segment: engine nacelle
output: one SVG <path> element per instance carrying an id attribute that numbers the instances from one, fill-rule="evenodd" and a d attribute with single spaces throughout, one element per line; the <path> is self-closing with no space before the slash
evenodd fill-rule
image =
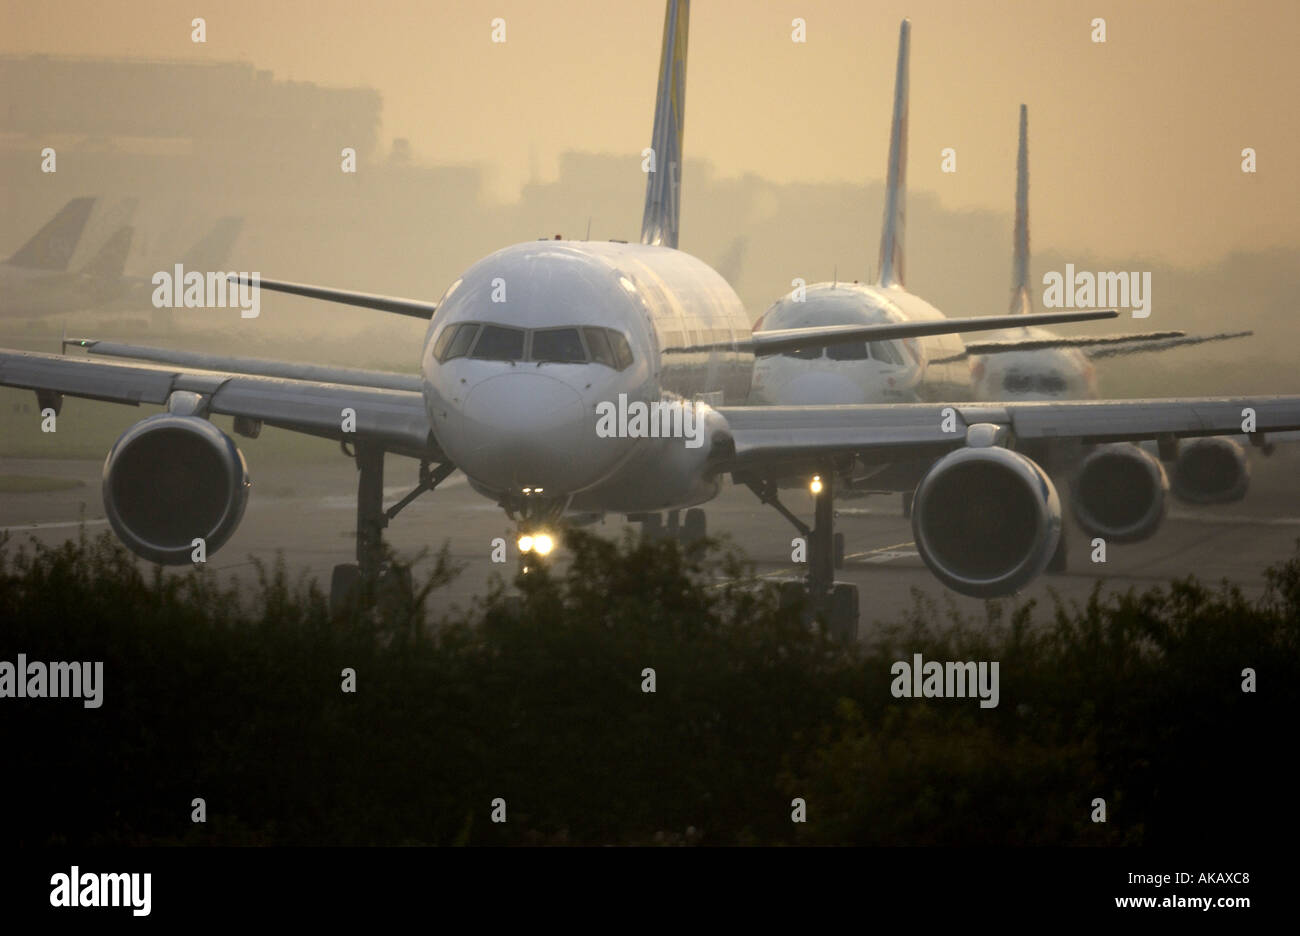
<path id="1" fill-rule="evenodd" d="M 1114 443 L 1093 448 L 1081 461 L 1073 477 L 1071 505 L 1075 517 L 1081 528 L 1090 535 L 1119 542 L 1135 542 L 1147 539 L 1155 533 L 1164 518 L 1169 481 L 1159 460 L 1137 446 L 1127 443 Z"/>
<path id="2" fill-rule="evenodd" d="M 1009 595 L 1044 571 L 1057 547 L 1061 533 L 1061 502 L 1051 479 L 1033 460 L 1000 446 L 960 448 L 936 462 L 917 487 L 913 502 L 912 525 L 918 551 L 929 568 L 945 585 L 967 596 L 985 598 Z"/>
<path id="3" fill-rule="evenodd" d="M 1244 448 L 1233 439 L 1222 437 L 1211 437 L 1182 442 L 1171 473 L 1171 485 L 1174 493 L 1182 501 L 1194 504 L 1211 504 L 1232 502 L 1244 498 L 1249 485 L 1250 467 Z"/>
<path id="4" fill-rule="evenodd" d="M 244 513 L 250 485 L 244 458 L 232 439 L 204 418 L 159 413 L 134 424 L 117 440 L 106 458 L 103 473 L 103 500 L 108 520 L 119 538 L 137 555 L 161 564 L 176 565 L 191 562 L 194 538 L 203 538 L 207 552 L 214 552 L 231 537 Z"/>

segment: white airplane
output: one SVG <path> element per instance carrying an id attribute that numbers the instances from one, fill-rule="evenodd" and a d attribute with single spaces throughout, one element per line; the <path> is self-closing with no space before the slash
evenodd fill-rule
<path id="1" fill-rule="evenodd" d="M 1192 440 L 1181 445 L 1169 439 L 1164 446 L 1121 444 L 1097 447 L 1085 452 L 1067 451 L 1065 459 L 1043 452 L 1044 461 L 1051 461 L 1070 477 L 1072 513 L 1088 535 L 1124 542 L 1140 541 L 1154 534 L 1164 516 L 1164 497 L 1170 488 L 1179 499 L 1193 504 L 1222 503 L 1241 499 L 1247 492 L 1250 474 L 1246 451 L 1237 439 L 1222 436 Z M 1250 336 L 1250 330 L 1193 337 L 1178 331 L 1104 337 L 1064 338 L 1038 326 L 1009 329 L 985 341 L 965 343 L 976 398 L 998 402 L 1061 399 L 1096 399 L 1099 395 L 1093 359 L 1161 352 L 1180 347 Z M 1028 163 L 1027 108 L 1021 104 L 1018 148 L 1011 313 L 1033 313 L 1034 305 L 1029 282 Z M 1168 476 L 1159 458 L 1169 461 Z"/>
<path id="2" fill-rule="evenodd" d="M 688 508 L 711 499 L 725 474 L 748 486 L 808 536 L 810 562 L 805 591 L 836 634 L 857 633 L 857 587 L 834 582 L 832 496 L 854 463 L 914 459 L 932 464 L 917 490 L 913 521 L 918 550 L 943 582 L 967 594 L 987 596 L 1010 593 L 1041 572 L 1060 535 L 1060 500 L 1046 473 L 1011 445 L 1043 438 L 1076 438 L 1085 443 L 1221 434 L 1238 426 L 1245 406 L 1254 411 L 1258 432 L 1300 429 L 1300 397 L 967 405 L 743 406 L 755 357 L 818 344 L 909 339 L 1009 322 L 994 319 L 886 322 L 750 332 L 740 300 L 719 274 L 676 246 L 688 13 L 687 0 L 668 0 L 652 143 L 658 169 L 649 175 L 641 244 L 541 240 L 507 247 L 473 264 L 447 288 L 438 303 L 264 280 L 261 288 L 430 319 L 417 376 L 188 354 L 183 364 L 149 364 L 0 350 L 0 385 L 35 390 L 40 406 L 58 409 L 65 395 L 168 408 L 135 424 L 112 446 L 104 466 L 103 498 L 110 525 L 128 547 L 145 558 L 174 565 L 189 562 L 197 538 L 213 553 L 234 531 L 249 500 L 246 463 L 234 441 L 208 420 L 214 414 L 233 416 L 236 435 L 256 436 L 264 424 L 339 440 L 359 466 L 357 563 L 335 567 L 331 593 L 340 601 L 362 576 L 383 582 L 382 529 L 404 506 L 458 469 L 518 522 L 521 548 L 544 552 L 565 513 L 619 514 Z M 670 421 L 648 438 L 628 422 L 614 438 L 601 434 L 602 410 L 655 404 L 681 415 L 681 437 Z M 385 455 L 419 459 L 419 483 L 406 497 L 387 509 L 382 500 Z M 809 528 L 780 503 L 776 485 L 788 477 L 814 478 L 814 524 Z M 1114 317 L 1112 312 L 1035 316 L 1034 323 Z"/>

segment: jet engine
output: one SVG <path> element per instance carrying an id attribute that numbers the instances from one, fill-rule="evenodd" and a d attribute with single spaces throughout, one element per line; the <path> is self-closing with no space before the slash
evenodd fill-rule
<path id="1" fill-rule="evenodd" d="M 1093 448 L 1082 460 L 1073 478 L 1071 506 L 1080 527 L 1090 535 L 1119 542 L 1138 542 L 1146 539 L 1155 533 L 1164 517 L 1169 481 L 1159 460 L 1137 446 L 1127 443 L 1114 443 Z"/>
<path id="2" fill-rule="evenodd" d="M 1061 534 L 1061 512 L 1059 495 L 1047 474 L 1031 459 L 1005 448 L 989 446 L 958 449 L 936 462 L 918 485 L 913 501 L 912 526 L 919 553 L 933 573 L 947 586 L 967 596 L 986 598 L 1008 595 L 1043 572 L 1055 551 Z"/>
<path id="3" fill-rule="evenodd" d="M 161 564 L 178 565 L 191 561 L 194 539 L 203 538 L 207 552 L 214 552 L 229 539 L 243 515 L 250 485 L 244 458 L 232 439 L 204 418 L 161 413 L 134 424 L 117 440 L 106 458 L 103 473 L 103 500 L 108 520 L 119 538 L 137 555 Z"/>
<path id="4" fill-rule="evenodd" d="M 1249 485 L 1250 468 L 1244 448 L 1233 439 L 1222 437 L 1210 437 L 1183 442 L 1173 464 L 1171 484 L 1174 493 L 1182 501 L 1194 504 L 1209 504 L 1233 502 L 1244 498 Z"/>

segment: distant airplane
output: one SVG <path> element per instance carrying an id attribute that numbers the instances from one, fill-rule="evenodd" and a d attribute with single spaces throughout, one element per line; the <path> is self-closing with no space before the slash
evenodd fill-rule
<path id="1" fill-rule="evenodd" d="M 1250 480 L 1249 464 L 1243 446 L 1233 438 L 1213 437 L 1159 447 L 1128 444 L 1101 446 L 1084 453 L 1072 452 L 1061 468 L 1071 476 L 1072 510 L 1081 527 L 1090 534 L 1117 541 L 1139 541 L 1154 534 L 1164 514 L 1164 493 L 1171 488 L 1180 500 L 1197 504 L 1230 502 L 1244 497 Z M 975 397 L 996 402 L 1059 399 L 1093 399 L 1099 396 L 1093 359 L 1154 353 L 1187 346 L 1251 336 L 1250 330 L 1192 337 L 1176 331 L 1143 335 L 1064 338 L 1042 328 L 1022 326 L 967 345 Z M 1034 304 L 1029 283 L 1030 248 L 1029 241 L 1027 107 L 1020 105 L 1011 312 L 1033 313 Z M 1169 480 L 1157 455 L 1170 457 Z"/>
<path id="2" fill-rule="evenodd" d="M 73 198 L 24 245 L 10 257 L 0 263 L 0 306 L 6 315 L 19 315 L 23 307 L 38 301 L 48 291 L 58 289 L 60 284 L 75 278 L 76 274 L 67 272 L 68 265 L 75 252 L 96 201 L 93 197 Z"/>
<path id="3" fill-rule="evenodd" d="M 914 339 L 947 332 L 1010 324 L 997 319 L 901 321 L 754 331 L 736 293 L 717 272 L 677 247 L 689 3 L 668 0 L 641 244 L 539 240 L 508 246 L 471 265 L 435 303 L 262 279 L 261 288 L 429 319 L 418 377 L 322 367 L 263 361 L 251 377 L 238 359 L 202 354 L 203 365 L 153 365 L 0 350 L 0 385 L 36 390 L 39 405 L 57 409 L 65 395 L 168 407 L 130 427 L 110 450 L 104 467 L 104 504 L 112 529 L 138 555 L 171 565 L 191 562 L 199 540 L 211 556 L 235 530 L 247 503 L 249 486 L 245 460 L 232 439 L 208 421 L 213 414 L 233 416 L 236 434 L 255 437 L 264 424 L 338 440 L 358 464 L 357 563 L 335 567 L 330 594 L 338 607 L 364 578 L 382 588 L 395 574 L 384 566 L 381 531 L 407 504 L 460 469 L 475 490 L 496 503 L 517 523 L 521 551 L 545 552 L 567 514 L 623 514 L 691 508 L 714 497 L 725 474 L 750 487 L 807 537 L 809 575 L 802 589 L 837 635 L 857 633 L 857 587 L 833 581 L 834 490 L 855 463 L 920 458 L 932 464 L 917 490 L 913 522 L 918 549 L 941 581 L 969 595 L 1009 594 L 1042 571 L 1060 536 L 1060 501 L 1049 477 L 1012 445 L 1044 438 L 1076 438 L 1085 443 L 1221 434 L 1235 429 L 1249 407 L 1258 432 L 1300 429 L 1300 397 L 971 405 L 737 406 L 747 396 L 755 357 L 818 345 Z M 409 494 L 389 508 L 383 504 L 383 470 L 387 453 L 419 459 L 419 481 Z M 814 524 L 806 525 L 780 503 L 777 484 L 789 476 L 806 478 L 814 491 Z M 649 434 L 647 421 L 623 416 L 655 406 L 674 417 Z M 1033 317 L 1035 323 L 1115 317 L 1111 311 Z M 619 410 L 618 432 L 608 432 L 610 408 Z"/>
<path id="4" fill-rule="evenodd" d="M 156 325 L 169 319 L 170 309 L 154 310 L 152 304 L 154 287 L 151 276 L 127 276 L 124 272 L 135 229 L 129 224 L 120 225 L 92 257 L 78 270 L 28 268 L 15 264 L 15 260 L 57 225 L 58 233 L 44 242 L 72 243 L 74 250 L 81 228 L 72 236 L 74 222 L 83 226 L 95 199 L 78 199 L 88 203 L 84 210 L 69 212 L 72 202 L 21 251 L 0 267 L 0 313 L 7 317 L 37 317 L 91 311 L 114 312 L 151 310 Z M 243 218 L 226 217 L 218 220 L 190 250 L 176 259 L 187 270 L 221 272 L 242 227 Z M 54 252 L 47 247 L 42 251 L 38 245 L 32 254 L 54 260 Z M 134 199 L 129 199 L 122 211 L 134 211 Z"/>

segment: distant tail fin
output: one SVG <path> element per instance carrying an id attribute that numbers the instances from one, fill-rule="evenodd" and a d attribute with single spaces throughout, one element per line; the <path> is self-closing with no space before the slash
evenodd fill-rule
<path id="1" fill-rule="evenodd" d="M 115 279 L 122 276 L 130 250 L 134 229 L 128 225 L 123 225 L 116 230 L 104 243 L 96 253 L 83 267 L 81 273 L 92 276 Z"/>
<path id="2" fill-rule="evenodd" d="M 1033 302 L 1028 283 L 1030 250 L 1029 243 L 1028 204 L 1027 107 L 1022 104 L 1020 110 L 1014 233 L 1014 246 L 1010 314 L 1028 314 L 1033 312 Z"/>
<path id="3" fill-rule="evenodd" d="M 12 265 L 29 268 L 56 271 L 66 270 L 69 261 L 74 253 L 95 202 L 94 197 L 83 197 L 70 200 L 45 226 L 7 261 Z"/>
<path id="4" fill-rule="evenodd" d="M 641 243 L 677 248 L 678 243 L 680 202 L 679 194 L 684 126 L 684 108 L 689 20 L 689 0 L 667 0 L 652 141 L 651 170 L 648 174 Z"/>
<path id="5" fill-rule="evenodd" d="M 892 119 L 884 219 L 880 248 L 879 273 L 879 286 L 905 285 L 905 268 L 904 247 L 908 121 L 910 20 L 903 19 L 900 28 L 893 115 Z"/>
<path id="6" fill-rule="evenodd" d="M 216 221 L 210 231 L 197 242 L 190 249 L 179 261 L 186 269 L 218 271 L 223 268 L 238 237 L 244 222 L 243 217 L 223 217 Z"/>

